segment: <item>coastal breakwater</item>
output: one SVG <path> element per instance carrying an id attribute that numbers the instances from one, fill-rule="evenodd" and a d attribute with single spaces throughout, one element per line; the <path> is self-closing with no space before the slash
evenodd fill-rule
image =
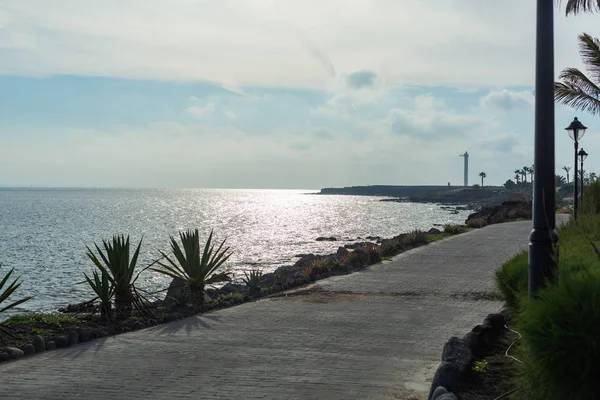
<path id="1" fill-rule="evenodd" d="M 322 188 L 319 194 L 326 195 L 349 195 L 386 197 L 385 201 L 403 201 L 433 203 L 450 204 L 469 204 L 478 205 L 499 204 L 506 200 L 507 192 L 505 188 L 492 186 L 484 187 L 442 186 L 429 185 L 411 186 L 375 185 L 373 186 L 358 186 L 338 188 Z"/>

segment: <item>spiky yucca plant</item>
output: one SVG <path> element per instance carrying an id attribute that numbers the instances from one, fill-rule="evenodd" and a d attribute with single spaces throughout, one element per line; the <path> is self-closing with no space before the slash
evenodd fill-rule
<path id="1" fill-rule="evenodd" d="M 189 285 L 193 296 L 192 301 L 198 301 L 200 305 L 204 305 L 204 290 L 206 285 L 222 282 L 226 282 L 231 280 L 230 274 L 226 272 L 216 272 L 228 259 L 233 254 L 229 251 L 229 247 L 223 248 L 225 239 L 216 250 L 212 243 L 213 233 L 212 230 L 202 252 L 200 250 L 200 242 L 198 229 L 179 233 L 181 245 L 171 235 L 171 248 L 174 258 L 169 257 L 165 252 L 161 251 L 160 252 L 166 262 L 157 262 L 163 268 L 151 268 L 155 271 L 173 278 L 181 280 Z"/>
<path id="2" fill-rule="evenodd" d="M 0 282 L 0 313 L 7 311 L 31 299 L 31 297 L 26 297 L 22 299 L 16 301 L 7 305 L 3 305 L 8 299 L 20 286 L 22 282 L 18 282 L 19 278 L 18 277 L 4 289 L 4 287 L 7 283 L 9 281 L 10 277 L 14 271 L 12 268 L 4 277 Z M 0 268 L 3 266 L 0 262 Z"/>
<path id="3" fill-rule="evenodd" d="M 111 282 L 107 273 L 102 270 L 99 275 L 97 271 L 93 271 L 93 281 L 88 275 L 84 273 L 85 279 L 96 294 L 101 303 L 100 306 L 101 312 L 101 316 L 108 320 L 112 320 L 112 301 L 115 293 L 114 286 Z"/>
<path id="4" fill-rule="evenodd" d="M 260 291 L 261 287 L 261 280 L 263 273 L 261 269 L 253 269 L 249 271 L 244 271 L 244 278 L 242 278 L 243 283 L 244 282 L 251 292 Z"/>
<path id="5" fill-rule="evenodd" d="M 135 301 L 134 296 L 134 284 L 137 277 L 134 280 L 134 274 L 142 242 L 141 240 L 130 259 L 130 242 L 129 237 L 119 236 L 115 235 L 109 242 L 103 240 L 104 253 L 97 244 L 94 244 L 100 258 L 87 246 L 87 255 L 93 263 L 102 273 L 102 277 L 98 277 L 98 284 L 101 286 L 96 285 L 96 277 L 94 277 L 94 284 L 102 291 L 102 295 L 106 300 L 109 294 L 103 280 L 107 279 L 110 283 L 114 292 L 115 306 L 117 319 L 126 319 L 131 316 L 132 308 Z M 92 284 L 92 289 L 96 290 Z"/>

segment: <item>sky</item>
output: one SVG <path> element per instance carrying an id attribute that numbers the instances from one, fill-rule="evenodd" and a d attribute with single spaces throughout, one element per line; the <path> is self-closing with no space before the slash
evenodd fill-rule
<path id="1" fill-rule="evenodd" d="M 0 186 L 208 188 L 287 188 L 312 189 L 358 185 L 463 184 L 462 152 L 470 152 L 470 184 L 479 182 L 478 172 L 487 172 L 486 184 L 501 184 L 514 176 L 514 169 L 533 164 L 535 2 L 518 0 L 489 1 L 469 0 L 119 0 L 0 0 Z M 556 109 L 556 169 L 573 164 L 573 145 L 564 129 L 576 115 L 589 129 L 580 144 L 589 154 L 585 169 L 600 170 L 600 118 L 559 105 Z M 568 17 L 557 7 L 555 18 L 555 74 L 567 67 L 581 67 L 577 38 L 582 31 L 600 37 L 600 15 Z"/>

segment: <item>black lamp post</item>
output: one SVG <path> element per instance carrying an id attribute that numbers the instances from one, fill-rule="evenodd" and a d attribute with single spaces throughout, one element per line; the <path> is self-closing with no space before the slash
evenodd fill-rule
<path id="1" fill-rule="evenodd" d="M 581 149 L 578 153 L 578 155 L 580 162 L 580 176 L 581 174 L 580 181 L 581 179 L 580 191 L 581 193 L 580 200 L 583 201 L 584 189 L 584 174 L 583 163 L 585 159 L 586 159 L 588 155 L 582 147 Z"/>
<path id="2" fill-rule="evenodd" d="M 574 142 L 574 197 L 573 217 L 577 220 L 578 208 L 578 166 L 577 160 L 578 156 L 578 147 L 579 141 L 584 135 L 587 129 L 578 119 L 576 116 L 569 126 L 565 128 L 568 132 L 570 137 Z"/>
<path id="3" fill-rule="evenodd" d="M 529 276 L 528 289 L 530 298 L 534 298 L 539 289 L 543 288 L 548 280 L 554 280 L 556 276 L 557 259 L 555 250 L 558 242 L 558 236 L 555 229 L 555 124 L 554 81 L 554 0 L 537 0 L 536 51 L 535 106 L 535 149 L 534 153 L 535 177 L 533 184 L 533 228 L 530 235 L 529 252 Z"/>

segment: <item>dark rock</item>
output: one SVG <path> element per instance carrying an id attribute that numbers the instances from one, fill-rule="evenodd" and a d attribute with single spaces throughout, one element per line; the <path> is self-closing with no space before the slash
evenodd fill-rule
<path id="1" fill-rule="evenodd" d="M 120 326 L 119 333 L 126 333 L 131 332 L 131 328 L 127 326 L 122 326 L 121 328 Z"/>
<path id="2" fill-rule="evenodd" d="M 463 341 L 468 345 L 472 352 L 476 354 L 480 349 L 480 339 L 478 335 L 477 334 L 473 332 L 469 332 L 463 337 Z"/>
<path id="3" fill-rule="evenodd" d="M 9 360 L 10 358 L 9 354 L 4 352 L 0 352 L 0 362 L 4 362 Z"/>
<path id="4" fill-rule="evenodd" d="M 72 346 L 79 343 L 79 336 L 77 332 L 75 331 L 71 331 L 68 335 L 68 345 L 71 346 Z"/>
<path id="5" fill-rule="evenodd" d="M 309 254 L 298 254 L 293 257 L 297 258 L 301 258 L 306 256 Z"/>
<path id="6" fill-rule="evenodd" d="M 459 370 L 463 372 L 467 371 L 471 364 L 473 360 L 472 352 L 467 342 L 463 340 L 456 337 L 452 337 L 451 339 L 446 342 L 443 348 L 442 357 L 442 361 L 451 362 L 458 366 Z"/>
<path id="7" fill-rule="evenodd" d="M 219 290 L 220 294 L 225 294 L 225 295 L 238 292 L 240 293 L 244 293 L 248 291 L 248 287 L 246 285 L 234 284 L 232 283 L 228 283 L 225 285 Z"/>
<path id="8" fill-rule="evenodd" d="M 50 341 L 46 342 L 46 350 L 55 350 L 57 347 L 54 341 Z"/>
<path id="9" fill-rule="evenodd" d="M 0 352 L 2 352 L 8 354 L 10 359 L 16 359 L 20 358 L 24 356 L 24 354 L 23 350 L 17 348 L 11 347 L 5 347 L 1 349 L 0 348 Z"/>
<path id="10" fill-rule="evenodd" d="M 57 337 L 56 337 L 52 340 L 55 344 L 57 349 L 58 348 L 65 348 L 69 347 L 69 339 L 65 336 L 59 336 Z"/>
<path id="11" fill-rule="evenodd" d="M 364 239 L 368 240 L 372 240 L 374 241 L 381 240 L 382 238 L 378 236 L 368 236 Z M 360 238 L 361 237 L 357 238 L 360 239 Z"/>
<path id="12" fill-rule="evenodd" d="M 266 287 L 273 286 L 275 283 L 275 274 L 273 273 L 266 273 L 261 276 L 260 282 L 260 286 L 262 287 Z"/>
<path id="13" fill-rule="evenodd" d="M 450 393 L 442 386 L 438 386 L 433 392 L 430 397 L 431 400 L 438 400 L 440 396 Z"/>
<path id="14" fill-rule="evenodd" d="M 92 339 L 89 331 L 87 328 L 80 328 L 76 330 L 78 334 L 79 338 L 79 342 L 86 342 Z"/>
<path id="15" fill-rule="evenodd" d="M 276 285 L 272 287 L 272 291 L 274 294 L 279 293 L 283 291 L 283 289 L 280 285 Z"/>
<path id="16" fill-rule="evenodd" d="M 432 383 L 432 390 L 429 399 L 431 399 L 435 388 L 441 386 L 452 392 L 456 394 L 460 394 L 459 389 L 460 391 L 460 386 L 459 388 L 461 373 L 458 367 L 454 364 L 450 362 L 445 361 L 440 364 L 434 376 Z"/>
<path id="17" fill-rule="evenodd" d="M 59 312 L 66 313 L 91 313 L 95 311 L 98 305 L 97 302 L 89 301 L 80 303 L 67 305 L 67 307 L 59 308 Z"/>
<path id="18" fill-rule="evenodd" d="M 209 288 L 205 290 L 207 295 L 212 299 L 214 299 L 218 297 L 219 295 L 219 290 L 213 288 Z"/>
<path id="19" fill-rule="evenodd" d="M 109 332 L 107 330 L 103 329 L 102 329 L 98 331 L 98 337 L 105 337 L 109 336 Z"/>
<path id="20" fill-rule="evenodd" d="M 337 238 L 333 237 L 319 237 L 315 240 L 318 241 L 337 241 Z"/>
<path id="21" fill-rule="evenodd" d="M 431 228 L 428 232 L 427 230 L 427 234 L 440 234 L 441 232 L 442 231 L 436 228 Z"/>
<path id="22" fill-rule="evenodd" d="M 228 301 L 224 301 L 223 303 L 222 301 L 222 306 L 225 307 L 231 307 L 232 304 Z"/>
<path id="23" fill-rule="evenodd" d="M 140 321 L 135 321 L 132 326 L 133 330 L 140 330 L 145 328 L 146 327 L 144 323 Z"/>
<path id="24" fill-rule="evenodd" d="M 36 353 L 35 346 L 34 348 L 33 344 L 27 344 L 22 347 L 22 350 L 25 356 L 30 356 L 35 354 Z"/>
<path id="25" fill-rule="evenodd" d="M 458 400 L 458 399 L 453 393 L 449 392 L 450 393 L 443 394 L 436 398 L 438 399 L 435 400 Z"/>
<path id="26" fill-rule="evenodd" d="M 344 247 L 339 247 L 336 253 L 337 257 L 342 258 L 348 254 L 350 252 Z"/>
<path id="27" fill-rule="evenodd" d="M 40 335 L 36 335 L 34 338 L 32 343 L 37 354 L 45 351 L 46 349 L 46 344 L 44 340 Z"/>
<path id="28" fill-rule="evenodd" d="M 500 314 L 489 314 L 484 321 L 484 326 L 488 321 L 490 326 L 491 324 L 492 329 L 499 331 L 505 329 L 506 321 L 506 319 L 504 315 Z"/>
<path id="29" fill-rule="evenodd" d="M 170 305 L 177 304 L 184 304 L 190 300 L 192 292 L 188 284 L 184 281 L 175 277 L 171 282 L 167 291 L 164 301 L 165 303 Z M 210 301 L 210 297 L 205 291 L 204 296 L 205 302 Z"/>

